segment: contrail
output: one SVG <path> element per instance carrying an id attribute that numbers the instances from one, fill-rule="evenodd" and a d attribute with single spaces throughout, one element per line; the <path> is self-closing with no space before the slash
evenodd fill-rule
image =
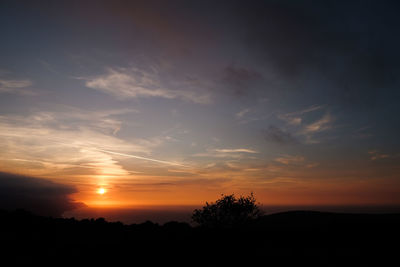
<path id="1" fill-rule="evenodd" d="M 132 158 L 155 162 L 175 166 L 188 167 L 184 165 L 179 163 L 160 160 L 134 155 L 116 152 L 102 149 L 94 147 L 88 147 L 90 146 L 72 144 L 60 141 L 60 138 L 46 138 L 50 141 L 68 146 L 79 148 L 83 148 L 89 150 L 94 150 L 110 154 L 118 155 L 127 157 Z M 0 135 L 5 136 L 22 136 L 24 135 L 6 134 L 0 133 Z M 91 166 L 87 166 L 85 167 L 91 168 Z M 16 159 L 14 160 L 18 160 L 20 159 Z M 21 161 L 23 160 L 22 158 Z"/>
<path id="2" fill-rule="evenodd" d="M 132 158 L 140 159 L 154 162 L 166 164 L 171 165 L 173 165 L 185 167 L 187 166 L 178 163 L 166 161 L 149 158 L 139 156 L 128 154 L 116 152 L 106 150 L 95 148 L 93 149 L 95 150 L 111 154 L 119 155 Z"/>
<path id="3" fill-rule="evenodd" d="M 175 166 L 188 167 L 184 165 L 179 163 L 166 161 L 154 159 L 152 158 L 143 157 L 135 155 L 128 154 L 111 151 L 98 148 L 94 147 L 88 147 L 90 146 L 72 144 L 64 142 L 62 142 L 56 139 L 52 138 L 50 139 L 49 137 L 49 140 L 53 141 L 53 142 L 65 145 L 79 148 L 83 148 L 89 150 L 93 150 L 102 152 L 110 154 L 118 155 L 127 157 L 132 158 L 155 162 Z"/>

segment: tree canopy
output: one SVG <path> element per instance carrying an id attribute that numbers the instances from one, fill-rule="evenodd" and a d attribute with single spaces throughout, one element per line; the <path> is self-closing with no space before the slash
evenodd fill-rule
<path id="1" fill-rule="evenodd" d="M 253 192 L 250 195 L 245 197 L 241 196 L 238 199 L 234 194 L 228 195 L 224 195 L 214 203 L 209 204 L 207 201 L 205 206 L 201 209 L 195 209 L 192 215 L 192 220 L 201 226 L 212 228 L 224 228 L 235 227 L 243 225 L 251 220 L 258 218 L 261 214 L 261 210 L 257 204 Z"/>

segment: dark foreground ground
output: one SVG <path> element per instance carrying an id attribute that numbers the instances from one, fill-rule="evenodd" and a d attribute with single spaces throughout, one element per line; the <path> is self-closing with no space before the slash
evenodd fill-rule
<path id="1" fill-rule="evenodd" d="M 185 223 L 170 222 L 161 226 L 150 222 L 141 224 L 125 225 L 121 223 L 108 223 L 104 219 L 90 220 L 59 219 L 36 216 L 23 211 L 6 212 L 0 210 L 0 239 L 2 247 L 0 251 L 2 266 L 23 265 L 33 266 L 33 264 L 58 266 L 63 265 L 94 266 L 98 265 L 121 266 L 400 266 L 400 214 L 369 215 L 365 214 L 342 214 L 301 211 L 282 213 L 265 216 L 244 227 L 232 229 L 214 229 L 194 228 Z"/>

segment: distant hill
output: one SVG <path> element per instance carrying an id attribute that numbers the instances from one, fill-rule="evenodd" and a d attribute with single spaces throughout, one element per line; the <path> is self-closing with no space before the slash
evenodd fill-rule
<path id="1" fill-rule="evenodd" d="M 269 266 L 388 266 L 389 262 L 397 266 L 398 240 L 400 240 L 400 214 L 384 214 L 380 215 L 360 214 L 342 214 L 305 211 L 297 211 L 281 213 L 264 216 L 240 228 L 226 229 L 210 229 L 192 227 L 187 223 L 171 222 L 161 225 L 150 222 L 139 224 L 125 225 L 119 222 L 108 222 L 101 218 L 81 220 L 37 216 L 25 211 L 0 211 L 0 232 L 3 260 L 10 260 L 16 264 L 31 265 L 35 262 L 43 264 L 75 264 L 79 262 L 87 262 L 92 266 L 98 264 L 109 264 L 116 265 L 129 262 L 131 266 L 157 266 L 169 264 L 176 266 L 247 266 L 254 264 Z M 134 265 L 140 262 L 147 265 Z"/>

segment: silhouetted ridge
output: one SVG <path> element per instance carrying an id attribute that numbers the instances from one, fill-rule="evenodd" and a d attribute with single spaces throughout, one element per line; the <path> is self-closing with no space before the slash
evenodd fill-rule
<path id="1" fill-rule="evenodd" d="M 384 266 L 397 258 L 397 243 L 400 237 L 400 214 L 371 215 L 367 214 L 347 214 L 306 211 L 294 211 L 263 216 L 246 224 L 231 228 L 218 228 L 192 227 L 188 224 L 174 221 L 160 225 L 149 221 L 139 224 L 126 225 L 120 222 L 108 222 L 103 218 L 77 220 L 73 218 L 56 218 L 37 216 L 25 211 L 18 211 L 0 211 L 0 234 L 3 246 L 3 261 L 10 260 L 17 264 L 30 265 L 34 263 L 50 263 L 59 262 L 61 258 L 65 264 L 76 264 L 76 262 L 86 261 L 91 264 L 106 264 L 117 265 L 132 261 L 149 266 L 158 266 L 168 264 L 176 266 L 246 266 L 264 264 L 275 266 Z"/>

